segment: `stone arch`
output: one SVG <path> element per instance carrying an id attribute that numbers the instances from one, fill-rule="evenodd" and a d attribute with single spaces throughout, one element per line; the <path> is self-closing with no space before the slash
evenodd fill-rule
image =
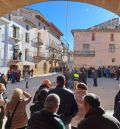
<path id="1" fill-rule="evenodd" d="M 45 74 L 49 72 L 49 61 L 44 60 L 40 61 L 37 65 L 37 69 L 41 72 L 39 73 Z"/>
<path id="2" fill-rule="evenodd" d="M 45 2 L 49 1 L 50 2 L 49 0 L 22 0 L 19 2 L 16 0 L 11 0 L 13 1 L 7 0 L 0 0 L 0 5 L 2 5 L 0 9 L 0 16 L 4 15 L 12 11 L 22 7 L 25 6 L 41 2 Z M 120 7 L 120 1 L 110 0 L 70 0 L 68 1 L 78 2 L 82 2 L 98 6 L 104 8 L 117 14 L 120 15 L 120 10 L 119 5 Z M 67 0 L 62 0 L 65 1 Z M 61 0 L 57 0 L 59 1 Z"/>

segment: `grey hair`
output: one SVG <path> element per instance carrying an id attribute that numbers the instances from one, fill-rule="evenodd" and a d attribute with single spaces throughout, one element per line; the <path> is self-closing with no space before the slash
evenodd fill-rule
<path id="1" fill-rule="evenodd" d="M 48 95 L 45 101 L 44 107 L 46 108 L 50 108 L 49 109 L 56 107 L 54 106 L 59 106 L 60 104 L 60 97 L 56 94 L 51 94 L 49 95 Z"/>

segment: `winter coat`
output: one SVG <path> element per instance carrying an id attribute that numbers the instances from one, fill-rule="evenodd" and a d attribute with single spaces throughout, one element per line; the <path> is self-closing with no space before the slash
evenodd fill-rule
<path id="1" fill-rule="evenodd" d="M 78 125 L 78 129 L 120 129 L 120 124 L 118 120 L 112 116 L 108 115 L 106 115 L 104 110 L 101 108 L 95 108 L 97 109 L 93 109 L 91 112 L 87 113 L 84 119 L 84 120 L 81 121 Z"/>
<path id="2" fill-rule="evenodd" d="M 114 104 L 114 113 L 117 107 L 118 101 L 120 101 L 120 91 L 116 94 Z"/>
<path id="3" fill-rule="evenodd" d="M 113 115 L 113 116 L 119 120 L 120 122 L 120 100 L 117 105 L 117 107 Z"/>
<path id="4" fill-rule="evenodd" d="M 63 86 L 64 87 L 58 86 L 56 88 L 52 89 L 47 93 L 49 94 L 54 93 L 58 95 L 60 98 L 60 102 L 61 100 L 59 110 L 58 109 L 58 114 L 62 115 L 64 117 L 62 118 L 64 125 L 65 123 L 65 125 L 70 123 L 73 117 L 77 114 L 78 110 L 77 102 L 76 101 L 74 95 L 72 91 L 68 89 Z"/>
<path id="5" fill-rule="evenodd" d="M 34 113 L 28 122 L 28 124 L 27 129 L 65 129 L 64 125 L 57 114 L 45 111 L 46 110 L 41 110 L 41 111 Z"/>

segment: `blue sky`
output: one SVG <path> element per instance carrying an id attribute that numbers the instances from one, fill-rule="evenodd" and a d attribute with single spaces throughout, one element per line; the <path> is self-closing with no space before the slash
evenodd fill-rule
<path id="1" fill-rule="evenodd" d="M 76 2 L 68 2 L 68 32 L 66 35 L 66 2 L 41 2 L 43 3 L 33 4 L 35 5 L 25 6 L 28 8 L 34 9 L 40 11 L 47 19 L 53 23 L 63 32 L 65 38 L 66 37 L 67 37 L 67 41 L 70 45 L 70 49 L 73 50 L 73 37 L 71 33 L 71 30 L 74 29 L 85 29 L 89 27 L 93 26 L 108 20 L 112 18 L 118 17 L 118 16 L 111 12 L 99 7 L 92 5 L 84 3 Z"/>

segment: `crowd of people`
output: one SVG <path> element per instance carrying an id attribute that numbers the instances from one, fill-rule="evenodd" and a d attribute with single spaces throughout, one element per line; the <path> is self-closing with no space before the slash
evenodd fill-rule
<path id="1" fill-rule="evenodd" d="M 98 85 L 97 79 L 100 78 L 104 77 L 105 78 L 110 78 L 114 79 L 119 80 L 120 76 L 120 67 L 116 66 L 111 66 L 106 67 L 100 67 L 96 68 L 92 67 L 88 68 L 82 67 L 78 70 L 77 69 L 71 70 L 68 69 L 64 71 L 64 75 L 66 79 L 66 87 L 70 88 L 70 89 L 75 87 L 72 87 L 74 82 L 75 81 L 82 82 L 86 84 L 87 84 L 87 78 L 92 78 L 93 80 L 93 84 L 96 88 Z"/>
<path id="2" fill-rule="evenodd" d="M 16 82 L 20 82 L 21 78 L 22 78 L 26 80 L 27 80 L 31 77 L 33 77 L 34 70 L 33 69 L 29 70 L 30 69 L 24 69 L 22 73 L 21 74 L 21 70 L 17 69 L 10 69 L 12 70 L 8 70 L 7 75 L 5 75 L 1 73 L 0 74 L 0 83 L 4 83 L 5 87 L 8 82 L 14 83 Z"/>
<path id="3" fill-rule="evenodd" d="M 65 86 L 66 82 L 65 76 L 61 75 L 57 77 L 56 82 L 56 86 L 52 88 L 52 84 L 50 80 L 44 80 L 36 92 L 33 98 L 33 103 L 30 107 L 30 117 L 28 120 L 27 114 L 26 107 L 31 100 L 32 100 L 32 96 L 28 93 L 19 88 L 14 89 L 10 99 L 9 101 L 4 97 L 4 93 L 6 89 L 4 84 L 0 82 L 0 129 L 2 129 L 4 116 L 8 117 L 7 118 L 7 121 L 4 128 L 7 129 L 120 129 L 120 90 L 117 94 L 115 98 L 114 111 L 113 117 L 112 115 L 106 115 L 106 114 L 105 110 L 101 107 L 101 102 L 99 96 L 93 93 L 89 93 L 88 85 L 82 82 L 77 83 L 76 88 L 74 91 L 69 89 Z"/>

